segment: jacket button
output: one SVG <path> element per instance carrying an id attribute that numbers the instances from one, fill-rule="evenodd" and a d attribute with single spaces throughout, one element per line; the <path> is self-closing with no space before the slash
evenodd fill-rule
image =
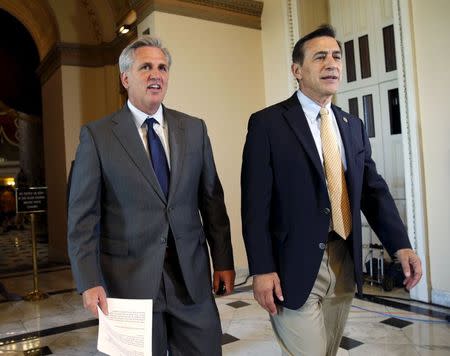
<path id="1" fill-rule="evenodd" d="M 324 243 L 319 243 L 319 247 L 322 251 L 323 250 L 326 248 L 326 244 Z"/>
<path id="2" fill-rule="evenodd" d="M 161 244 L 165 244 L 167 242 L 167 238 L 165 237 L 161 237 L 160 242 L 161 240 Z"/>
<path id="3" fill-rule="evenodd" d="M 329 215 L 330 213 L 330 209 L 329 208 L 325 208 L 323 211 L 323 212 L 325 215 Z"/>

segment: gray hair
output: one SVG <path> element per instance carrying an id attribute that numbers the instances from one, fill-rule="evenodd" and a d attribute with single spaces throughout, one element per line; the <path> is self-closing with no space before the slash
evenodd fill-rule
<path id="1" fill-rule="evenodd" d="M 127 46 L 122 52 L 119 58 L 119 62 L 120 74 L 128 71 L 132 65 L 134 61 L 134 53 L 137 48 L 144 47 L 152 47 L 159 48 L 164 54 L 168 63 L 168 67 L 170 68 L 172 61 L 171 56 L 167 48 L 163 47 L 161 40 L 159 38 L 153 37 L 147 35 L 137 39 Z"/>

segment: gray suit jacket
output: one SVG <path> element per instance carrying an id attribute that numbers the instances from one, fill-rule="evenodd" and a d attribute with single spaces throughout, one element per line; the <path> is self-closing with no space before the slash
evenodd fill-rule
<path id="1" fill-rule="evenodd" d="M 168 125 L 171 162 L 170 188 L 168 199 L 162 192 L 130 112 L 126 104 L 123 109 L 103 119 L 89 123 L 81 129 L 79 145 L 74 166 L 69 202 L 68 233 L 69 254 L 77 287 L 80 292 L 98 285 L 104 286 L 108 296 L 127 298 L 156 298 L 160 284 L 169 230 L 173 233 L 182 273 L 189 293 L 194 302 L 199 302 L 211 295 L 211 278 L 206 240 L 209 244 L 214 270 L 233 269 L 233 261 L 229 222 L 225 207 L 222 187 L 216 172 L 212 151 L 205 124 L 202 120 L 187 115 L 164 107 L 164 115 Z"/>

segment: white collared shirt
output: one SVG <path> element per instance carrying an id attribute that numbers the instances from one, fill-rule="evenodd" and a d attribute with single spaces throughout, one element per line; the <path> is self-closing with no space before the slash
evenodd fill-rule
<path id="1" fill-rule="evenodd" d="M 148 156 L 150 155 L 148 146 L 147 135 L 147 125 L 145 122 L 146 119 L 150 117 L 154 118 L 159 124 L 154 123 L 153 128 L 161 141 L 163 146 L 170 171 L 170 153 L 168 135 L 168 127 L 163 115 L 162 105 L 161 104 L 155 114 L 149 115 L 137 109 L 128 99 L 127 104 L 132 114 L 143 144 Z"/>
<path id="2" fill-rule="evenodd" d="M 319 113 L 321 107 L 315 102 L 304 94 L 298 89 L 297 95 L 305 115 L 316 145 L 317 150 L 319 154 L 322 165 L 323 167 L 323 158 L 322 145 L 320 133 L 320 129 L 321 119 Z M 345 171 L 347 168 L 346 158 L 345 155 L 345 151 L 340 133 L 333 110 L 331 108 L 331 102 L 325 106 L 328 110 L 330 114 L 332 119 L 332 123 L 337 139 L 339 143 L 339 149 L 344 169 Z"/>

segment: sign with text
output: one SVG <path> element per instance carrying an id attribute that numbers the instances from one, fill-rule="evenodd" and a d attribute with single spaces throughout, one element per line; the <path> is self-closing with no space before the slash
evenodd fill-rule
<path id="1" fill-rule="evenodd" d="M 47 187 L 31 187 L 27 188 L 16 188 L 16 213 L 26 213 L 45 212 L 47 208 Z"/>

